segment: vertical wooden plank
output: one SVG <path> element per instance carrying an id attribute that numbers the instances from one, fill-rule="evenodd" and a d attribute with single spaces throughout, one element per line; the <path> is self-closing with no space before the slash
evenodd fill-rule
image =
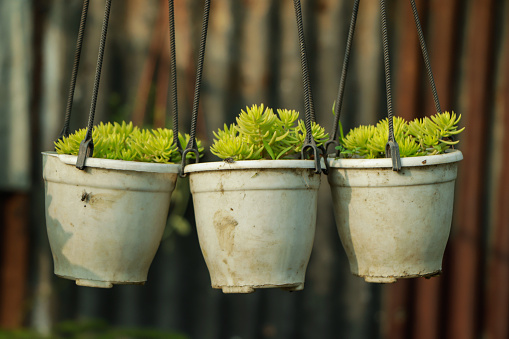
<path id="1" fill-rule="evenodd" d="M 41 78 L 41 100 L 39 108 L 40 110 L 41 137 L 44 148 L 48 150 L 54 149 L 53 143 L 56 139 L 63 126 L 66 98 L 66 89 L 70 79 L 71 69 L 67 70 L 60 66 L 67 64 L 65 59 L 66 53 L 62 46 L 66 46 L 68 41 L 63 27 L 65 27 L 65 13 L 66 7 L 63 1 L 51 1 L 45 14 L 43 25 L 44 32 L 42 44 L 42 57 L 44 61 Z M 74 50 L 75 42 L 69 43 L 70 49 Z M 88 34 L 90 23 L 92 20 L 88 20 L 87 29 Z M 83 67 L 80 67 L 80 75 L 83 75 Z M 74 40 L 76 40 L 78 24 L 76 24 L 76 33 Z"/>
<path id="2" fill-rule="evenodd" d="M 392 48 L 398 47 L 394 72 L 395 76 L 396 115 L 402 117 L 408 121 L 425 115 L 420 109 L 420 86 L 422 78 L 425 74 L 415 23 L 409 2 L 404 1 L 398 3 L 397 12 L 399 17 L 397 29 L 399 37 L 398 41 L 392 44 Z M 385 321 L 382 331 L 384 338 L 399 339 L 407 338 L 411 330 L 411 325 L 415 324 L 411 308 L 414 304 L 415 300 L 411 298 L 416 281 L 412 280 L 401 280 L 384 288 L 384 315 Z M 427 10 L 428 3 L 423 1 L 415 1 L 423 24 L 424 14 Z"/>
<path id="3" fill-rule="evenodd" d="M 359 8 L 359 13 L 355 35 L 355 39 L 352 47 L 353 51 L 351 69 L 354 73 L 350 74 L 356 78 L 356 84 L 349 93 L 345 88 L 346 98 L 350 96 L 355 96 L 352 104 L 355 109 L 355 114 L 349 114 L 345 109 L 344 114 L 346 123 L 351 122 L 356 126 L 360 124 L 373 124 L 377 122 L 379 118 L 387 116 L 385 105 L 385 92 L 381 90 L 380 84 L 383 83 L 382 54 L 380 16 L 379 3 L 375 1 L 361 1 Z M 350 106 L 346 100 L 344 109 Z"/>
<path id="4" fill-rule="evenodd" d="M 398 12 L 400 19 L 399 32 L 400 38 L 397 43 L 398 47 L 397 62 L 394 69 L 396 76 L 396 115 L 404 118 L 408 120 L 423 116 L 424 112 L 420 111 L 420 86 L 422 77 L 426 74 L 423 69 L 424 65 L 422 61 L 422 56 L 414 20 L 409 1 L 404 1 L 399 4 Z M 427 8 L 427 2 L 421 1 L 416 1 L 417 6 L 421 20 L 423 19 L 423 14 Z"/>
<path id="5" fill-rule="evenodd" d="M 408 338 L 409 328 L 410 330 L 411 315 L 409 306 L 412 286 L 412 281 L 408 280 L 400 280 L 395 283 L 388 285 L 383 288 L 384 304 L 383 302 L 384 308 L 382 331 L 382 338 L 391 339 L 404 339 Z"/>
<path id="6" fill-rule="evenodd" d="M 349 20 L 343 20 L 345 10 L 350 13 L 353 5 L 333 0 L 323 0 L 314 2 L 307 1 L 302 5 L 307 54 L 314 105 L 317 122 L 323 126 L 327 132 L 331 130 L 333 117 L 331 109 L 337 93 Z M 318 213 L 313 250 L 307 271 L 305 295 L 303 297 L 304 308 L 300 311 L 305 315 L 306 323 L 302 325 L 302 333 L 304 338 L 325 338 L 330 337 L 339 324 L 338 318 L 343 315 L 332 312 L 335 300 L 332 296 L 337 292 L 334 278 L 338 270 L 338 262 L 335 249 L 340 243 L 329 202 L 330 198 L 330 190 L 324 184 L 318 192 Z M 350 312 L 351 318 L 351 328 L 343 328 L 350 338 L 354 338 L 349 331 L 364 319 L 366 302 L 359 302 L 357 308 L 359 312 Z M 293 9 L 289 14 L 293 17 L 293 29 L 285 38 L 298 42 L 297 27 Z M 302 73 L 300 65 L 294 69 L 300 79 L 296 85 L 302 86 Z M 296 100 L 303 101 L 302 97 L 293 94 Z M 298 48 L 294 49 L 295 57 L 299 57 Z M 304 118 L 305 111 L 301 111 L 299 117 Z M 350 277 L 355 283 L 359 283 L 358 279 Z M 342 295 L 341 302 L 348 298 Z"/>
<path id="7" fill-rule="evenodd" d="M 413 336 L 411 337 L 417 339 L 434 338 L 438 338 L 440 330 L 440 306 L 441 289 L 443 278 L 441 277 L 434 277 L 428 280 L 422 278 L 415 281 L 415 290 L 413 326 L 412 330 Z"/>
<path id="8" fill-rule="evenodd" d="M 159 66 L 156 75 L 156 96 L 154 106 L 154 111 L 153 124 L 154 128 L 162 128 L 166 126 L 168 91 L 170 84 L 170 56 L 169 25 L 169 19 L 168 15 L 164 15 L 164 20 L 156 28 L 162 32 L 162 38 L 159 55 Z M 162 2 L 161 10 L 164 14 L 168 12 L 167 0 Z"/>
<path id="9" fill-rule="evenodd" d="M 458 46 L 460 39 L 458 26 L 459 22 L 460 5 L 464 5 L 457 0 L 442 1 L 438 0 L 433 0 L 429 2 L 429 35 L 430 39 L 427 40 L 428 47 L 433 73 L 442 110 L 447 111 L 453 110 L 453 97 L 455 93 L 453 86 L 456 66 L 460 61 L 461 57 L 458 53 Z M 425 115 L 430 115 L 435 113 L 435 108 L 428 80 L 426 78 L 425 91 L 424 91 L 426 106 Z"/>
<path id="10" fill-rule="evenodd" d="M 490 249 L 490 256 L 488 285 L 485 323 L 487 335 L 486 337 L 491 339 L 506 338 L 509 336 L 509 329 L 507 323 L 507 319 L 509 319 L 509 252 L 509 210 L 509 179 L 506 174 L 509 173 L 509 156 L 504 151 L 502 173 L 498 187 L 498 198 L 496 202 L 498 206 L 492 247 Z M 504 149 L 509 146 L 509 105 L 506 100 L 506 105 L 504 116 Z M 506 72 L 506 88 L 508 88 L 509 78 L 509 72 Z M 505 95 L 509 95 L 509 91 L 505 89 Z"/>
<path id="11" fill-rule="evenodd" d="M 139 126 L 143 125 L 145 119 L 149 95 L 156 67 L 157 59 L 161 52 L 161 47 L 165 46 L 163 40 L 165 39 L 169 39 L 169 33 L 165 34 L 165 30 L 163 30 L 164 23 L 168 21 L 168 19 L 165 20 L 165 15 L 168 11 L 168 9 L 165 1 L 161 0 L 158 7 L 159 9 L 155 22 L 152 29 L 149 47 L 142 69 L 139 83 L 137 87 L 132 116 L 133 125 Z"/>
<path id="12" fill-rule="evenodd" d="M 333 0 L 321 0 L 315 6 L 313 16 L 316 23 L 313 39 L 314 43 L 308 47 L 316 47 L 312 54 L 317 57 L 310 60 L 312 67 L 316 74 L 312 79 L 317 79 L 312 84 L 315 103 L 315 108 L 317 121 L 329 132 L 332 128 L 333 119 L 332 108 L 333 102 L 336 100 L 345 48 L 349 21 L 353 6 L 350 2 L 340 2 Z M 346 85 L 350 87 L 353 82 L 351 72 Z"/>
<path id="13" fill-rule="evenodd" d="M 202 95 L 203 118 L 207 126 L 207 135 L 212 138 L 212 131 L 222 128 L 225 123 L 231 123 L 233 116 L 242 108 L 234 98 L 230 95 L 234 86 L 232 79 L 233 77 L 235 57 L 233 52 L 239 47 L 237 38 L 239 28 L 235 19 L 234 5 L 231 1 L 225 0 L 217 0 L 212 4 L 207 43 L 206 60 L 204 67 L 204 88 L 208 88 Z M 213 141 L 209 138 L 209 142 Z"/>
<path id="14" fill-rule="evenodd" d="M 41 156 L 35 151 L 49 150 L 53 149 L 53 141 L 62 127 L 65 108 L 65 98 L 61 87 L 53 83 L 62 80 L 62 72 L 61 65 L 66 65 L 60 57 L 60 46 L 64 44 L 62 36 L 55 32 L 58 26 L 62 31 L 63 22 L 59 19 L 63 12 L 64 2 L 48 1 L 33 1 L 34 8 L 32 19 L 34 26 L 34 39 L 33 43 L 34 53 L 34 80 L 32 85 L 33 97 L 31 117 L 32 121 L 32 144 L 34 148 L 32 155 Z M 30 231 L 36 236 L 33 250 L 35 254 L 33 258 L 34 266 L 33 271 L 34 281 L 31 296 L 30 326 L 42 335 L 49 335 L 53 324 L 52 301 L 53 288 L 52 283 L 53 266 L 46 233 L 44 214 L 43 186 L 40 179 L 34 182 L 34 189 L 40 189 L 32 195 L 32 201 L 37 207 L 31 211 L 34 224 Z M 74 42 L 69 42 L 69 46 L 75 46 L 78 23 L 75 27 Z M 69 66 L 67 79 L 65 87 L 67 88 L 72 66 Z M 42 170 L 39 161 L 35 168 Z M 58 17 L 55 21 L 50 22 L 54 16 Z M 77 13 L 80 13 L 81 8 L 77 7 Z M 49 80 L 49 73 L 54 79 Z M 61 100 L 60 105 L 55 102 Z M 49 28 L 51 22 L 53 27 Z"/>
<path id="15" fill-rule="evenodd" d="M 457 17 L 459 1 L 453 0 L 445 2 L 437 0 L 429 1 L 428 19 L 430 35 L 426 42 L 442 110 L 451 110 L 452 99 L 454 94 L 452 85 L 453 81 L 454 65 L 458 60 L 455 43 L 458 38 L 457 33 Z M 442 297 L 441 293 L 445 277 L 441 276 L 429 279 L 419 279 L 415 281 L 415 297 L 413 327 L 413 339 L 439 338 L 441 330 L 441 303 Z M 425 88 L 422 92 L 425 111 L 418 112 L 419 116 L 428 116 L 436 112 L 430 86 L 424 69 L 420 76 L 426 77 L 423 82 Z M 419 62 L 420 67 L 424 67 L 423 62 Z M 413 33 L 417 35 L 416 29 L 412 29 Z M 419 47 L 419 54 L 422 52 Z"/>
<path id="16" fill-rule="evenodd" d="M 32 71 L 31 65 L 32 61 L 32 23 L 30 16 L 32 8 L 31 2 L 26 0 L 0 2 L 0 47 L 0 80 L 2 87 L 0 94 L 0 153 L 2 157 L 2 166 L 0 166 L 0 189 L 11 190 L 28 190 L 31 184 L 30 129 L 30 91 Z"/>
<path id="17" fill-rule="evenodd" d="M 278 51 L 278 71 L 277 78 L 279 82 L 277 88 L 278 92 L 277 94 L 279 106 L 289 109 L 295 109 L 304 115 L 304 107 L 303 96 L 302 76 L 300 62 L 299 46 L 294 9 L 293 1 L 289 0 L 282 0 L 279 5 L 279 25 L 280 43 Z"/>
<path id="18" fill-rule="evenodd" d="M 249 0 L 244 2 L 242 9 L 243 22 L 242 33 L 240 44 L 240 81 L 241 93 L 246 105 L 258 104 L 263 102 L 267 105 L 268 96 L 267 89 L 270 77 L 268 65 L 269 65 L 270 52 L 269 48 L 271 35 L 269 18 L 269 12 L 273 4 L 273 0 Z"/>
<path id="19" fill-rule="evenodd" d="M 507 151 L 509 147 L 509 66 L 506 61 L 509 56 L 509 24 L 505 22 L 505 28 L 501 35 L 501 41 L 505 42 L 499 55 L 499 66 L 497 89 L 495 93 L 495 107 L 500 113 L 495 119 L 495 124 L 503 126 L 499 133 L 494 132 L 496 138 L 494 142 L 500 143 L 494 150 L 495 154 L 501 158 L 501 165 L 498 174 L 496 189 L 496 198 L 493 203 L 497 206 L 494 212 L 494 229 L 491 236 L 487 257 L 488 261 L 488 275 L 486 293 L 486 310 L 484 318 L 483 333 L 487 339 L 500 339 L 509 337 L 509 246 L 509 176 L 509 155 Z M 504 14 L 509 14 L 509 6 L 506 2 Z"/>
<path id="20" fill-rule="evenodd" d="M 118 103 L 110 104 L 110 110 L 109 115 L 114 115 L 117 120 L 121 116 L 127 120 L 132 111 L 138 86 L 144 70 L 144 65 L 150 54 L 150 42 L 154 31 L 158 28 L 162 32 L 164 43 L 169 43 L 168 34 L 168 0 L 128 0 L 120 2 L 112 9 L 111 24 L 112 29 L 108 31 L 109 52 L 108 68 L 115 77 L 115 81 L 111 82 L 114 98 L 118 98 Z M 168 47 L 160 45 L 159 49 L 169 53 Z M 164 22 L 158 22 L 160 16 Z"/>
<path id="21" fill-rule="evenodd" d="M 458 180 L 458 199 L 456 207 L 456 217 L 457 223 L 451 238 L 451 247 L 452 261 L 450 274 L 453 278 L 450 282 L 450 307 L 451 315 L 446 333 L 448 338 L 459 338 L 472 339 L 478 337 L 479 319 L 477 312 L 482 309 L 481 298 L 479 292 L 483 275 L 480 271 L 482 256 L 482 233 L 484 204 L 484 177 L 486 173 L 486 140 L 489 100 L 491 85 L 491 56 L 493 52 L 493 26 L 494 1 L 486 1 L 474 0 L 471 5 L 468 18 L 469 28 L 467 37 L 468 51 L 466 63 L 467 69 L 466 79 L 467 85 L 466 89 L 468 104 L 464 125 L 469 126 L 468 133 L 464 133 L 462 149 L 464 156 Z"/>
<path id="22" fill-rule="evenodd" d="M 2 239 L 0 260 L 1 258 L 0 285 L 0 328 L 6 328 L 13 329 L 22 327 L 25 315 L 28 262 L 28 257 L 29 253 L 28 242 L 29 235 L 28 233 L 29 217 L 26 212 L 29 208 L 29 196 L 25 193 L 13 193 L 11 194 L 3 194 L 1 198 L 2 206 L 0 215 L 2 227 L 1 226 Z"/>
<path id="23" fill-rule="evenodd" d="M 178 82 L 179 89 L 178 94 L 179 111 L 181 113 L 179 122 L 184 131 L 188 132 L 190 127 L 192 104 L 194 94 L 196 70 L 195 61 L 198 57 L 199 37 L 202 19 L 203 9 L 201 1 L 193 1 L 189 2 L 175 1 L 175 8 L 176 51 L 177 57 L 176 61 Z M 204 115 L 199 113 L 197 133 L 198 138 L 200 138 L 201 124 Z M 193 16 L 193 9 L 198 9 L 197 14 Z M 214 6 L 211 3 L 211 14 L 214 10 Z M 204 72 L 208 68 L 204 63 Z M 200 104 L 200 113 L 203 106 Z M 203 81 L 207 81 L 204 77 Z M 205 60 L 207 59 L 207 52 Z"/>
<path id="24" fill-rule="evenodd" d="M 247 0 L 238 4 L 238 14 L 241 19 L 238 23 L 239 34 L 237 42 L 239 46 L 238 55 L 238 93 L 243 105 L 231 113 L 237 115 L 242 107 L 263 103 L 267 106 L 269 102 L 268 84 L 271 78 L 269 63 L 271 54 L 270 47 L 271 38 L 270 25 L 270 14 L 275 2 L 271 0 Z M 253 338 L 259 337 L 259 330 L 261 299 L 261 292 L 256 292 L 250 295 L 227 295 L 223 297 L 228 309 L 227 313 L 229 328 L 227 332 L 228 337 Z"/>

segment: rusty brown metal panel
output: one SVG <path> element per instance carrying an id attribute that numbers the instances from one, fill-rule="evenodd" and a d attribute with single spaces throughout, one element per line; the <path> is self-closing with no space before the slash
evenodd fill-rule
<path id="1" fill-rule="evenodd" d="M 468 127 L 468 131 L 463 135 L 462 148 L 464 159 L 461 164 L 459 177 L 457 182 L 458 188 L 458 197 L 456 207 L 456 223 L 451 236 L 451 251 L 452 259 L 450 276 L 454 278 L 449 283 L 449 292 L 450 316 L 446 333 L 446 338 L 458 338 L 471 339 L 476 338 L 480 319 L 478 312 L 481 308 L 479 291 L 483 274 L 479 272 L 481 266 L 482 254 L 483 202 L 485 198 L 484 181 L 486 161 L 486 140 L 485 136 L 488 131 L 487 121 L 489 117 L 489 99 L 491 79 L 491 56 L 493 52 L 493 12 L 495 0 L 476 0 L 471 3 L 468 18 L 466 76 L 466 92 L 468 103 L 464 124 Z"/>
<path id="2" fill-rule="evenodd" d="M 29 208 L 29 195 L 24 193 L 12 193 L 3 195 L 0 199 L 2 206 L 0 214 L 2 227 L 0 231 L 2 235 L 0 245 L 1 255 L 0 270 L 0 328 L 8 328 L 12 329 L 22 327 L 25 313 L 26 292 L 27 284 L 28 257 L 29 253 L 28 242 L 29 237 L 28 230 L 28 222 L 29 216 L 26 212 Z"/>

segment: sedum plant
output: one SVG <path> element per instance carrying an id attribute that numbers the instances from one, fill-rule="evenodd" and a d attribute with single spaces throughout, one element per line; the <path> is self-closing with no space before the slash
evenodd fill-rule
<path id="1" fill-rule="evenodd" d="M 273 159 L 295 158 L 300 154 L 306 135 L 306 130 L 304 122 L 298 119 L 299 115 L 298 111 L 283 109 L 277 109 L 277 114 L 270 108 L 266 108 L 262 105 L 254 105 L 250 108 L 246 107 L 236 119 L 236 123 L 228 125 L 214 133 L 215 138 L 210 150 L 213 154 L 223 159 L 244 160 Z M 312 135 L 317 145 L 321 145 L 327 140 L 328 136 L 323 127 L 312 121 Z"/>
<path id="2" fill-rule="evenodd" d="M 458 134 L 465 129 L 458 129 L 458 123 L 461 119 L 461 115 L 457 117 L 455 113 L 443 112 L 432 116 L 414 120 L 409 122 L 400 117 L 393 117 L 394 135 L 398 144 L 401 157 L 407 157 L 442 154 L 460 141 L 454 141 L 453 136 Z M 370 125 L 362 125 L 353 129 L 344 137 L 341 122 L 340 125 L 340 136 L 339 145 L 335 148 L 340 151 L 340 155 L 346 158 L 381 158 L 385 157 L 385 147 L 387 142 L 389 130 L 388 118 L 379 121 L 376 126 Z"/>
<path id="3" fill-rule="evenodd" d="M 118 123 L 109 123 L 105 124 L 101 122 L 99 125 L 94 126 L 92 133 L 94 144 L 93 157 L 120 160 L 145 162 L 168 163 L 175 163 L 181 161 L 181 155 L 173 141 L 173 131 L 165 128 L 159 128 L 150 130 L 137 128 L 131 122 L 127 124 L 126 122 Z M 78 155 L 80 144 L 85 137 L 87 128 L 83 128 L 55 142 L 56 150 L 57 154 L 65 154 Z M 191 137 L 187 134 L 183 135 L 179 133 L 179 140 L 182 145 L 186 145 Z M 202 143 L 197 139 L 197 146 L 200 153 L 203 151 Z M 195 158 L 194 153 L 188 153 L 188 158 Z"/>

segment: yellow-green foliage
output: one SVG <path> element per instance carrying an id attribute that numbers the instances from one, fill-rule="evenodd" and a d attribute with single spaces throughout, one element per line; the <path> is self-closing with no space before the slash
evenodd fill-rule
<path id="1" fill-rule="evenodd" d="M 395 117 L 393 121 L 395 139 L 399 146 L 400 156 L 406 157 L 441 154 L 459 141 L 453 141 L 452 136 L 458 134 L 464 130 L 464 128 L 458 130 L 457 124 L 460 121 L 461 115 L 457 117 L 455 113 L 444 112 L 435 114 L 429 118 L 418 119 L 408 122 L 399 117 Z M 376 126 L 370 125 L 364 125 L 354 128 L 344 137 L 341 132 L 339 143 L 341 144 L 336 149 L 340 150 L 341 155 L 345 157 L 366 158 L 381 158 L 385 157 L 385 148 L 388 138 L 389 129 L 387 118 L 380 121 Z"/>
<path id="2" fill-rule="evenodd" d="M 279 159 L 291 157 L 300 153 L 306 136 L 305 124 L 302 120 L 298 120 L 300 114 L 294 110 L 278 109 L 276 115 L 271 108 L 265 108 L 263 104 L 255 105 L 242 111 L 236 119 L 236 124 L 224 125 L 224 129 L 220 129 L 214 133 L 215 138 L 210 152 L 223 159 L 230 158 L 236 160 Z M 312 134 L 318 146 L 322 145 L 327 139 L 328 135 L 322 127 L 312 122 Z"/>
<path id="3" fill-rule="evenodd" d="M 94 144 L 93 157 L 119 160 L 162 163 L 175 163 L 181 161 L 181 156 L 176 147 L 173 141 L 173 130 L 160 128 L 151 130 L 138 128 L 133 126 L 132 122 L 113 123 L 101 124 L 94 126 L 92 134 Z M 85 137 L 86 129 L 80 129 L 66 137 L 55 142 L 57 153 L 62 154 L 78 155 L 80 144 Z M 179 141 L 184 148 L 190 137 L 188 134 L 183 135 L 179 133 Z M 197 139 L 197 146 L 200 153 L 203 151 L 202 143 Z M 194 153 L 191 152 L 187 155 L 190 159 L 195 157 Z"/>

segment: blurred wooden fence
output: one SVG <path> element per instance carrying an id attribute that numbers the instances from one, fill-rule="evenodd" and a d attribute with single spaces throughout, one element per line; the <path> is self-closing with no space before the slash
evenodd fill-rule
<path id="1" fill-rule="evenodd" d="M 304 292 L 292 293 L 269 289 L 249 295 L 226 295 L 211 289 L 206 267 L 201 256 L 192 219 L 192 205 L 187 208 L 192 230 L 188 236 L 172 235 L 165 239 L 153 263 L 146 286 L 115 286 L 111 291 L 77 287 L 72 282 L 54 277 L 44 221 L 40 151 L 51 149 L 62 123 L 82 1 L 46 0 L 0 0 L 0 99 L 0 150 L 3 158 L 0 177 L 0 327 L 12 328 L 28 326 L 49 334 L 52 324 L 63 320 L 103 318 L 116 325 L 144 326 L 179 330 L 194 338 L 475 338 L 509 339 L 509 105 L 509 1 L 489 0 L 417 0 L 443 109 L 461 113 L 466 130 L 460 138 L 464 159 L 460 166 L 453 227 L 441 278 L 403 280 L 391 285 L 368 284 L 351 275 L 336 231 L 325 176 L 320 194 L 318 226 Z M 290 0 L 213 0 L 210 20 L 198 136 L 210 142 L 212 131 L 232 121 L 241 108 L 257 102 L 304 111 L 299 56 L 293 5 Z M 168 60 L 166 0 L 113 1 L 96 121 L 131 119 L 140 124 L 165 125 Z M 317 121 L 331 129 L 331 108 L 336 96 L 348 25 L 353 1 L 302 0 Z M 374 123 L 385 114 L 385 102 L 378 1 L 361 1 L 342 116 L 345 128 L 364 123 Z M 396 114 L 410 119 L 434 113 L 432 98 L 427 82 L 409 2 L 392 0 L 387 3 Z M 187 130 L 194 83 L 194 69 L 202 10 L 202 0 L 176 1 L 177 54 L 181 130 Z M 86 126 L 104 1 L 91 0 L 83 57 L 79 73 L 71 128 Z"/>

